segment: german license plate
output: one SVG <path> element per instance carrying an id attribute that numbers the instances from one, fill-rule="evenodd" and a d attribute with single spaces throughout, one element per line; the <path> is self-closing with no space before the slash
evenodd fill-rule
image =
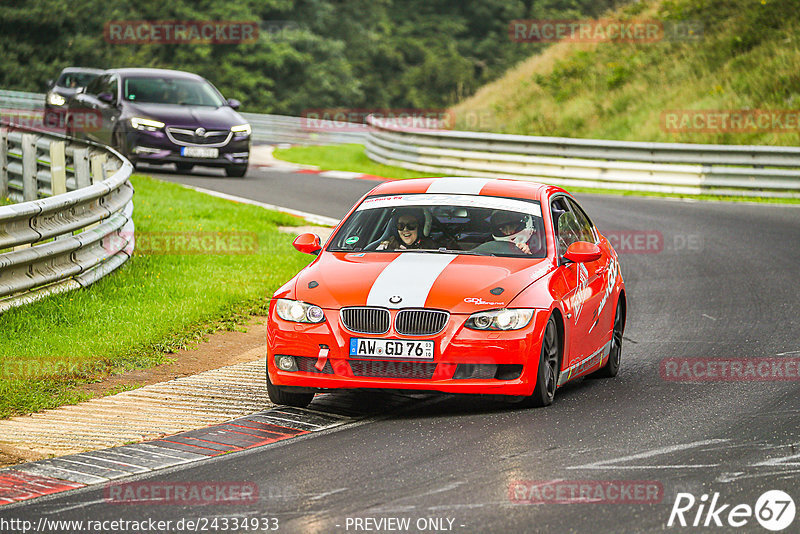
<path id="1" fill-rule="evenodd" d="M 219 153 L 218 148 L 196 147 L 181 147 L 181 155 L 185 157 L 208 158 L 217 158 Z"/>
<path id="2" fill-rule="evenodd" d="M 429 340 L 392 340 L 361 338 L 351 338 L 349 354 L 352 357 L 393 358 L 428 360 L 433 360 L 434 356 L 434 342 Z"/>

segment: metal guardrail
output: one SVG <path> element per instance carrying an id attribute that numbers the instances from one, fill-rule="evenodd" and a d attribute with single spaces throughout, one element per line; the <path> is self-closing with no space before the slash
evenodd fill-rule
<path id="1" fill-rule="evenodd" d="M 251 124 L 253 141 L 274 144 L 287 143 L 305 145 L 318 145 L 352 143 L 365 144 L 368 131 L 367 125 L 336 122 L 327 120 L 266 114 L 240 113 Z M 44 106 L 45 94 L 14 91 L 0 90 L 0 114 L 4 111 L 13 115 L 15 110 L 38 111 L 41 117 Z"/>
<path id="2" fill-rule="evenodd" d="M 352 143 L 365 144 L 368 132 L 368 125 L 354 124 L 349 128 L 345 124 L 326 120 L 265 114 L 240 113 L 251 124 L 253 141 L 269 143 L 287 143 L 305 145 L 322 145 Z"/>
<path id="3" fill-rule="evenodd" d="M 22 202 L 0 207 L 0 313 L 48 295 L 88 286 L 116 269 L 129 259 L 134 249 L 133 188 L 129 181 L 133 166 L 117 152 L 97 145 L 75 142 L 63 136 L 8 128 L 0 126 L 0 200 L 8 199 Z"/>
<path id="4" fill-rule="evenodd" d="M 367 155 L 375 161 L 414 170 L 452 175 L 508 178 L 541 181 L 563 186 L 687 194 L 705 194 L 800 198 L 800 147 L 716 145 L 674 143 L 650 143 L 528 136 L 442 130 L 428 130 L 404 128 L 369 116 L 370 131 L 366 145 Z"/>
<path id="5" fill-rule="evenodd" d="M 536 180 L 563 186 L 686 194 L 704 194 L 800 198 L 800 147 L 716 145 L 679 143 L 655 143 L 530 136 L 444 130 L 430 130 L 403 128 L 380 119 L 368 118 L 369 128 L 361 130 L 362 125 L 288 116 L 241 113 L 252 124 L 254 141 L 270 143 L 320 144 L 361 143 L 366 145 L 367 155 L 375 161 L 409 169 L 442 174 Z M 0 107 L 17 105 L 24 109 L 24 102 L 43 104 L 43 94 L 0 91 Z"/>
<path id="6" fill-rule="evenodd" d="M 39 109 L 43 108 L 45 95 L 40 93 L 25 92 L 19 91 L 2 90 L 0 93 L 0 108 L 9 109 Z"/>

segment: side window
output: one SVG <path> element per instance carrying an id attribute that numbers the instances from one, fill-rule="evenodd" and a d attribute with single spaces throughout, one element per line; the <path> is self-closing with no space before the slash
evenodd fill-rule
<path id="1" fill-rule="evenodd" d="M 575 216 L 567 202 L 565 197 L 559 196 L 551 201 L 551 213 L 553 224 L 555 231 L 555 236 L 558 256 L 563 256 L 571 243 L 579 240 L 577 232 L 578 226 Z"/>
<path id="2" fill-rule="evenodd" d="M 115 75 L 109 81 L 108 85 L 104 88 L 103 92 L 107 92 L 113 95 L 115 104 L 118 100 L 118 81 Z"/>
<path id="3" fill-rule="evenodd" d="M 101 92 L 100 89 L 104 81 L 109 77 L 105 76 L 100 76 L 94 79 L 87 87 L 85 93 L 93 95 L 97 95 Z"/>
<path id="4" fill-rule="evenodd" d="M 579 240 L 594 243 L 597 241 L 593 229 L 593 225 L 585 213 L 576 202 L 571 199 L 567 199 L 572 211 L 575 215 L 579 230 Z"/>

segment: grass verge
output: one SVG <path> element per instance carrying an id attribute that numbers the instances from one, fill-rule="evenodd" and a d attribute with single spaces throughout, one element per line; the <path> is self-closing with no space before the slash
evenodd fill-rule
<path id="1" fill-rule="evenodd" d="M 274 152 L 276 158 L 297 163 L 319 166 L 325 169 L 355 171 L 390 178 L 399 179 L 438 176 L 443 174 L 421 173 L 397 167 L 378 164 L 368 159 L 363 145 L 357 144 L 307 147 L 296 147 L 278 150 Z M 728 196 L 708 194 L 696 195 L 669 193 L 647 192 L 577 187 L 568 187 L 569 192 L 578 193 L 611 194 L 629 196 L 668 198 L 682 198 L 698 200 L 719 201 L 756 202 L 783 204 L 800 204 L 800 199 L 794 199 Z M 367 165 L 361 166 L 352 164 L 347 168 L 336 168 L 336 159 L 346 162 L 358 162 L 365 160 L 373 167 L 380 167 L 379 174 L 365 170 Z"/>
<path id="2" fill-rule="evenodd" d="M 343 144 L 341 145 L 292 147 L 287 149 L 276 149 L 272 154 L 277 158 L 288 162 L 312 165 L 316 166 L 323 170 L 332 170 L 356 172 L 382 177 L 401 179 L 440 176 L 440 174 L 419 172 L 377 163 L 368 158 L 363 145 L 359 144 Z"/>
<path id="3" fill-rule="evenodd" d="M 0 417 L 33 412 L 81 400 L 86 396 L 75 392 L 76 386 L 127 370 L 147 367 L 168 361 L 169 354 L 221 328 L 232 329 L 253 313 L 265 314 L 271 293 L 309 262 L 309 257 L 292 249 L 292 235 L 278 232 L 277 226 L 295 226 L 303 221 L 292 216 L 205 195 L 181 187 L 137 175 L 131 179 L 136 190 L 134 219 L 139 247 L 133 257 L 119 270 L 87 289 L 55 296 L 0 314 Z M 176 236 L 203 238 L 227 233 L 248 237 L 257 247 L 235 247 L 230 239 L 212 244 L 213 253 L 195 254 L 154 253 L 167 251 L 166 238 L 171 239 L 173 252 L 177 247 Z M 231 249 L 247 251 L 243 254 L 227 254 Z"/>

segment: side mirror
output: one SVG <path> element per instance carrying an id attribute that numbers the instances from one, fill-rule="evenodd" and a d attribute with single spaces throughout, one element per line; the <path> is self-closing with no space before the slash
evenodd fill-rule
<path id="1" fill-rule="evenodd" d="M 228 99 L 227 102 L 228 106 L 235 110 L 236 110 L 241 106 L 241 102 L 235 99 Z"/>
<path id="2" fill-rule="evenodd" d="M 293 245 L 298 251 L 309 254 L 318 255 L 322 248 L 320 238 L 318 235 L 311 233 L 305 233 L 300 235 L 294 240 Z"/>
<path id="3" fill-rule="evenodd" d="M 598 260 L 602 254 L 598 245 L 587 242 L 578 241 L 571 244 L 564 255 L 564 258 L 575 263 L 585 263 Z"/>
<path id="4" fill-rule="evenodd" d="M 105 93 L 100 93 L 97 98 L 101 101 L 107 104 L 111 104 L 114 100 L 114 96 L 110 93 L 107 93 L 103 92 Z"/>

